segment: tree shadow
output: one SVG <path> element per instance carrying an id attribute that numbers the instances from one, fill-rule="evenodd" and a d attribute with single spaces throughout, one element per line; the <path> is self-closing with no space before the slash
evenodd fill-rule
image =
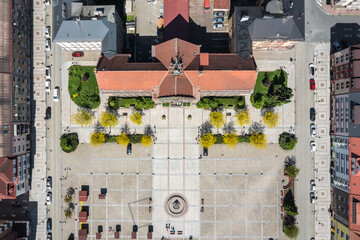
<path id="1" fill-rule="evenodd" d="M 250 135 L 251 135 L 256 132 L 260 134 L 264 134 L 263 133 L 265 129 L 265 126 L 262 124 L 258 122 L 252 122 L 252 123 L 249 128 L 248 130 Z"/>
<path id="2" fill-rule="evenodd" d="M 97 133 L 104 133 L 106 129 L 105 130 L 104 126 L 101 125 L 99 121 L 97 121 L 94 125 L 94 132 Z"/>
<path id="3" fill-rule="evenodd" d="M 287 165 L 288 166 L 296 166 L 296 158 L 293 154 L 292 156 L 288 156 L 286 157 L 284 163 L 286 168 Z"/>

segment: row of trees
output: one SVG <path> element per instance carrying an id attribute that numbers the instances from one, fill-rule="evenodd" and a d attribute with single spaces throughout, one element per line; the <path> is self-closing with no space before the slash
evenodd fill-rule
<path id="1" fill-rule="evenodd" d="M 78 112 L 73 114 L 71 117 L 72 122 L 76 123 L 76 124 L 84 126 L 88 126 L 92 125 L 94 120 L 94 116 L 92 112 L 87 110 L 79 110 Z M 119 122 L 117 118 L 117 114 L 113 112 L 107 111 L 103 111 L 100 116 L 99 123 L 104 127 L 112 127 L 118 125 Z M 140 125 L 143 123 L 142 116 L 141 112 L 137 111 L 133 111 L 133 112 L 129 117 L 130 120 L 134 123 L 138 125 Z"/>

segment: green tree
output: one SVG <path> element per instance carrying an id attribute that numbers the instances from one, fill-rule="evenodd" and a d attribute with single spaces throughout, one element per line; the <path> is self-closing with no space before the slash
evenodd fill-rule
<path id="1" fill-rule="evenodd" d="M 245 125 L 250 124 L 251 119 L 250 116 L 249 111 L 246 109 L 242 109 L 244 110 L 240 110 L 236 113 L 235 118 L 236 116 L 236 122 L 241 126 Z"/>
<path id="2" fill-rule="evenodd" d="M 65 195 L 64 200 L 66 203 L 70 203 L 72 200 L 72 195 L 67 195 L 69 194 Z"/>
<path id="3" fill-rule="evenodd" d="M 153 140 L 151 136 L 145 135 L 143 135 L 141 140 L 141 144 L 147 147 L 151 145 Z"/>
<path id="4" fill-rule="evenodd" d="M 228 148 L 233 147 L 231 148 L 235 147 L 235 146 L 238 142 L 238 137 L 236 133 L 234 132 L 233 132 L 229 134 L 224 134 L 223 139 L 224 143 L 228 145 L 226 146 L 230 147 Z"/>
<path id="5" fill-rule="evenodd" d="M 217 140 L 215 136 L 213 135 L 214 134 L 208 133 L 206 134 L 202 136 L 201 135 L 200 143 L 202 147 L 210 148 L 214 143 L 215 145 L 216 140 Z"/>
<path id="6" fill-rule="evenodd" d="M 105 143 L 106 137 L 105 139 L 105 134 L 103 133 L 99 133 L 95 132 L 93 133 L 92 134 L 90 140 L 91 145 L 96 146 L 103 145 L 101 144 Z"/>
<path id="7" fill-rule="evenodd" d="M 134 123 L 138 125 L 141 125 L 143 123 L 142 118 L 142 116 L 140 112 L 138 111 L 134 111 L 130 116 L 130 120 Z"/>
<path id="8" fill-rule="evenodd" d="M 288 133 L 284 132 L 279 137 L 279 145 L 280 145 L 282 149 L 286 150 L 290 150 L 294 149 L 295 146 L 297 142 L 296 136 L 293 134 Z"/>
<path id="9" fill-rule="evenodd" d="M 69 209 L 64 210 L 65 215 L 66 219 L 68 219 L 72 217 L 72 210 L 68 208 Z"/>
<path id="10" fill-rule="evenodd" d="M 298 174 L 300 170 L 301 169 L 294 167 L 296 166 L 291 165 L 287 165 L 285 168 L 285 170 L 288 175 L 291 179 L 295 179 Z"/>
<path id="11" fill-rule="evenodd" d="M 94 118 L 93 117 L 91 113 L 87 111 L 81 110 L 76 113 L 72 114 L 71 119 L 71 121 L 79 125 L 88 126 L 92 124 Z"/>
<path id="12" fill-rule="evenodd" d="M 299 228 L 295 225 L 288 225 L 283 222 L 283 226 L 282 226 L 284 234 L 290 238 L 293 239 L 297 238 L 297 237 L 299 233 Z"/>
<path id="13" fill-rule="evenodd" d="M 70 134 L 63 134 L 60 139 L 60 145 L 63 151 L 67 153 L 69 153 L 75 151 L 79 143 L 78 136 L 76 133 L 72 133 Z"/>
<path id="14" fill-rule="evenodd" d="M 284 197 L 284 201 L 283 206 L 285 212 L 291 216 L 295 216 L 298 215 L 298 209 L 295 203 L 294 197 L 292 192 L 293 191 L 289 190 Z"/>
<path id="15" fill-rule="evenodd" d="M 225 121 L 224 114 L 220 111 L 215 111 L 210 113 L 210 123 L 217 128 L 218 128 L 218 129 L 223 127 L 225 123 Z"/>
<path id="16" fill-rule="evenodd" d="M 258 92 L 252 94 L 250 99 L 253 106 L 254 107 L 259 109 L 263 107 L 264 105 L 265 99 L 266 101 L 266 96 Z"/>
<path id="17" fill-rule="evenodd" d="M 250 137 L 250 143 L 256 148 L 261 149 L 265 149 L 267 146 L 267 138 L 265 134 L 259 133 L 255 131 Z"/>
<path id="18" fill-rule="evenodd" d="M 263 119 L 262 119 L 264 123 L 264 125 L 268 127 L 269 128 L 273 128 L 279 124 L 279 118 L 280 118 L 278 113 L 274 113 L 274 112 L 267 111 L 263 116 Z"/>
<path id="19" fill-rule="evenodd" d="M 117 125 L 118 123 L 118 121 L 115 115 L 114 114 L 107 111 L 103 112 L 102 111 L 100 118 L 100 124 L 105 127 L 112 127 Z"/>
<path id="20" fill-rule="evenodd" d="M 127 134 L 125 133 L 123 133 L 118 136 L 117 137 L 117 143 L 123 145 L 123 146 L 127 146 L 130 142 L 130 140 Z"/>

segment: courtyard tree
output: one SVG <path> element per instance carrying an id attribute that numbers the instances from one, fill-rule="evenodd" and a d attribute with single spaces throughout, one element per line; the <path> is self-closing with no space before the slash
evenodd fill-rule
<path id="1" fill-rule="evenodd" d="M 90 141 L 91 145 L 96 146 L 103 145 L 101 144 L 105 143 L 106 137 L 105 139 L 105 135 L 106 134 L 102 133 L 93 132 L 91 135 Z"/>
<path id="2" fill-rule="evenodd" d="M 151 145 L 153 140 L 151 136 L 145 135 L 143 135 L 141 140 L 141 144 L 147 147 Z"/>
<path id="3" fill-rule="evenodd" d="M 284 201 L 283 206 L 285 213 L 291 215 L 291 216 L 295 216 L 298 215 L 298 209 L 295 203 L 294 197 L 292 192 L 293 191 L 289 190 L 284 197 Z"/>
<path id="4" fill-rule="evenodd" d="M 269 127 L 267 128 L 272 128 L 276 127 L 279 123 L 279 118 L 280 118 L 278 113 L 275 113 L 271 111 L 266 111 L 264 114 L 262 119 L 265 126 Z"/>
<path id="5" fill-rule="evenodd" d="M 68 219 L 72 217 L 72 210 L 68 208 L 69 209 L 64 210 L 64 212 L 66 219 Z"/>
<path id="6" fill-rule="evenodd" d="M 251 145 L 252 145 L 256 148 L 261 149 L 265 149 L 267 146 L 267 138 L 265 134 L 261 133 L 259 133 L 255 131 L 250 137 L 250 141 Z"/>
<path id="7" fill-rule="evenodd" d="M 202 136 L 201 135 L 200 143 L 202 147 L 210 148 L 214 143 L 215 145 L 216 140 L 217 140 L 215 136 L 213 134 L 209 133 L 206 134 Z"/>
<path id="8" fill-rule="evenodd" d="M 299 228 L 294 224 L 287 224 L 284 222 L 283 221 L 283 226 L 282 226 L 284 234 L 288 237 L 292 239 L 298 238 L 297 237 L 299 233 Z"/>
<path id="9" fill-rule="evenodd" d="M 285 170 L 288 175 L 291 179 L 295 179 L 298 174 L 300 170 L 300 169 L 293 165 L 287 165 L 286 167 L 285 165 Z"/>
<path id="10" fill-rule="evenodd" d="M 130 118 L 131 122 L 136 123 L 134 124 L 141 125 L 143 123 L 142 118 L 142 116 L 140 112 L 138 111 L 134 111 L 130 116 Z"/>
<path id="11" fill-rule="evenodd" d="M 75 151 L 79 143 L 78 136 L 76 133 L 72 133 L 70 134 L 63 134 L 60 139 L 60 143 L 61 147 L 64 152 L 69 153 Z"/>
<path id="12" fill-rule="evenodd" d="M 295 146 L 297 142 L 296 136 L 293 134 L 288 133 L 284 132 L 279 137 L 279 145 L 280 145 L 282 149 L 286 150 L 290 150 L 294 149 Z"/>
<path id="13" fill-rule="evenodd" d="M 214 127 L 218 128 L 218 129 L 223 127 L 225 123 L 225 121 L 224 114 L 220 111 L 214 111 L 210 113 L 210 122 Z"/>
<path id="14" fill-rule="evenodd" d="M 112 127 L 117 125 L 118 123 L 118 121 L 115 115 L 115 114 L 112 113 L 107 111 L 105 111 L 101 113 L 100 120 L 100 124 L 105 127 Z"/>
<path id="15" fill-rule="evenodd" d="M 241 126 L 245 125 L 250 124 L 251 119 L 250 116 L 248 109 L 239 109 L 236 114 L 236 116 L 235 114 L 237 124 Z"/>
<path id="16" fill-rule="evenodd" d="M 227 144 L 228 147 L 231 148 L 235 147 L 235 146 L 238 142 L 238 137 L 236 133 L 234 132 L 228 134 L 224 134 L 223 139 L 224 143 Z"/>
<path id="17" fill-rule="evenodd" d="M 71 115 L 71 121 L 79 125 L 86 126 L 88 126 L 92 124 L 94 118 L 91 113 L 92 112 L 82 110 L 78 111 L 78 112 Z"/>
<path id="18" fill-rule="evenodd" d="M 72 195 L 70 195 L 66 194 L 64 198 L 64 200 L 66 203 L 70 203 L 72 200 Z"/>
<path id="19" fill-rule="evenodd" d="M 118 135 L 116 138 L 117 143 L 123 145 L 123 146 L 127 146 L 130 142 L 130 140 L 127 134 L 125 133 L 121 133 L 123 134 Z"/>

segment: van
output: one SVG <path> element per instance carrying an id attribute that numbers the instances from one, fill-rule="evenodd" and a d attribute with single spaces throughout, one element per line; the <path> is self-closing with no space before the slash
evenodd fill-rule
<path id="1" fill-rule="evenodd" d="M 210 8 L 210 0 L 204 0 L 204 6 L 205 12 L 209 12 Z"/>

